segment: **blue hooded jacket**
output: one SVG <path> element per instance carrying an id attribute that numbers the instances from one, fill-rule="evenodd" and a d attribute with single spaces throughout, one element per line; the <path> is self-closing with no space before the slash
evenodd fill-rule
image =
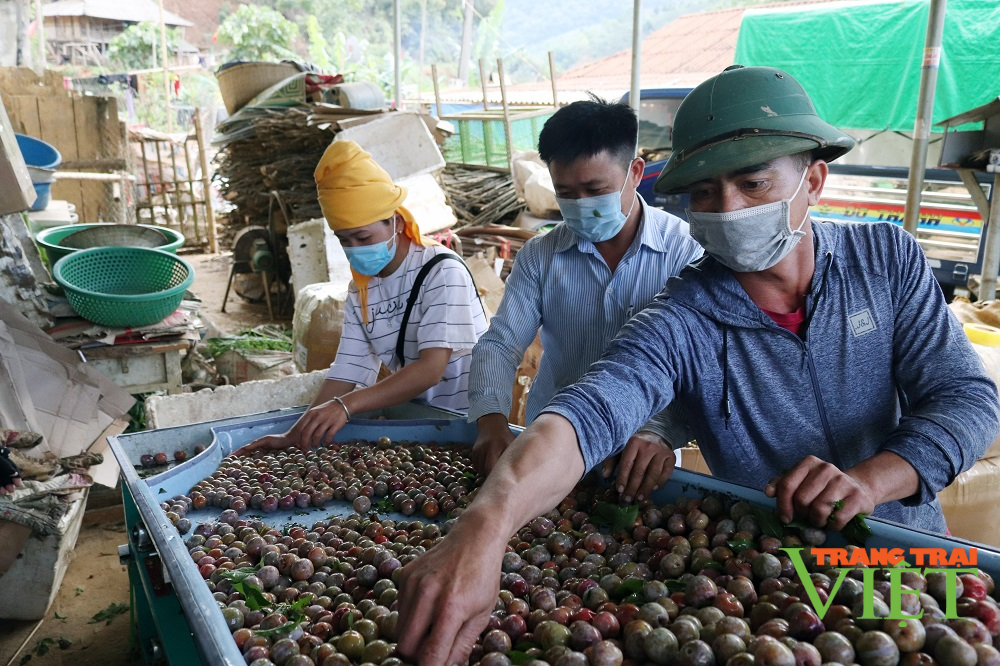
<path id="1" fill-rule="evenodd" d="M 810 454 L 846 470 L 881 451 L 892 451 L 908 461 L 920 476 L 920 490 L 915 496 L 877 506 L 874 516 L 941 533 L 946 528 L 936 494 L 983 455 L 1000 428 L 997 389 L 946 303 L 916 239 L 892 224 L 812 223 L 817 265 L 806 304 L 806 332 L 803 339 L 776 325 L 748 296 L 729 270 L 709 256 L 687 268 L 644 310 L 632 319 L 581 381 L 557 394 L 544 411 L 561 414 L 574 425 L 588 470 L 622 447 L 634 431 L 676 397 L 715 477 L 757 489 Z"/>

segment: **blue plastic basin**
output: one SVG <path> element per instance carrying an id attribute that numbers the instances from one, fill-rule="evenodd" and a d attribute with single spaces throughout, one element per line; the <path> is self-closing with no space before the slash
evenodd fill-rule
<path id="1" fill-rule="evenodd" d="M 15 134 L 16 140 L 25 162 L 29 166 L 37 167 L 47 169 L 55 169 L 62 161 L 61 155 L 57 149 L 48 143 L 30 136 L 19 134 Z"/>
<path id="2" fill-rule="evenodd" d="M 30 208 L 30 211 L 36 212 L 46 209 L 50 200 L 50 193 L 51 183 L 32 183 L 36 193 L 36 199 Z"/>

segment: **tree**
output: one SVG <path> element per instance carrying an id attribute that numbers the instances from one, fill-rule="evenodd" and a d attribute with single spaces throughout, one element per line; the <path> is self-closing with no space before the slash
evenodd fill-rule
<path id="1" fill-rule="evenodd" d="M 231 46 L 229 54 L 231 60 L 265 61 L 299 57 L 289 47 L 298 34 L 298 27 L 275 10 L 267 7 L 251 5 L 241 5 L 236 11 L 228 16 L 220 26 L 217 34 L 220 41 Z"/>
<path id="2" fill-rule="evenodd" d="M 143 22 L 131 26 L 115 37 L 109 42 L 108 51 L 109 61 L 125 70 L 147 69 L 153 67 L 154 63 L 162 66 L 160 59 L 160 28 L 158 24 L 150 22 Z M 176 30 L 172 29 L 166 29 L 168 53 L 177 49 L 178 41 Z"/>

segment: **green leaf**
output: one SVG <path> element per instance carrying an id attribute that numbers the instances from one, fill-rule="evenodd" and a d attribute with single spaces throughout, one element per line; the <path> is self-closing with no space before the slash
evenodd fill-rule
<path id="1" fill-rule="evenodd" d="M 58 644 L 61 650 L 65 650 L 72 646 L 73 641 L 64 635 L 60 635 L 58 640 Z"/>
<path id="2" fill-rule="evenodd" d="M 95 614 L 88 622 L 90 624 L 105 622 L 106 625 L 110 625 L 114 618 L 121 614 L 126 613 L 129 609 L 129 605 L 122 603 L 121 604 L 113 602 L 106 608 Z"/>
<path id="3" fill-rule="evenodd" d="M 242 567 L 237 569 L 222 572 L 222 577 L 232 583 L 241 583 L 250 576 L 256 575 L 257 571 L 254 567 Z"/>
<path id="4" fill-rule="evenodd" d="M 388 496 L 383 498 L 372 506 L 372 511 L 379 513 L 388 513 L 396 510 L 390 498 Z"/>
<path id="5" fill-rule="evenodd" d="M 34 653 L 39 656 L 43 656 L 49 652 L 50 648 L 56 641 L 50 637 L 44 637 L 37 641 L 34 649 Z"/>
<path id="6" fill-rule="evenodd" d="M 810 529 L 814 526 L 799 520 L 795 519 L 785 524 L 785 527 L 801 530 Z"/>
<path id="7" fill-rule="evenodd" d="M 531 642 L 527 641 L 522 641 L 513 647 L 514 650 L 521 651 L 526 651 L 538 647 L 537 645 Z"/>
<path id="8" fill-rule="evenodd" d="M 686 591 L 686 583 L 675 579 L 671 579 L 665 581 L 667 588 L 671 593 L 684 592 Z"/>
<path id="9" fill-rule="evenodd" d="M 596 525 L 606 527 L 615 532 L 627 529 L 632 526 L 638 516 L 639 508 L 637 504 L 622 505 L 614 504 L 608 502 L 598 501 L 592 516 Z"/>
<path id="10" fill-rule="evenodd" d="M 79 586 L 75 588 L 75 596 L 78 596 L 84 592 L 84 588 Z"/>
<path id="11" fill-rule="evenodd" d="M 625 597 L 622 601 L 622 603 L 628 603 L 638 605 L 642 605 L 645 601 L 644 597 L 636 593 L 634 593 Z"/>
<path id="12" fill-rule="evenodd" d="M 724 566 L 720 562 L 713 560 L 706 560 L 701 562 L 702 568 L 707 569 L 712 569 L 722 571 L 724 570 Z"/>
<path id="13" fill-rule="evenodd" d="M 842 531 L 842 534 L 848 541 L 857 545 L 865 545 L 868 538 L 872 536 L 872 530 L 865 520 L 866 514 L 857 514 L 845 526 Z"/>
<path id="14" fill-rule="evenodd" d="M 473 474 L 475 473 L 468 471 L 466 471 L 462 473 L 462 478 L 471 479 L 475 479 L 477 474 Z"/>
<path id="15" fill-rule="evenodd" d="M 620 599 L 632 594 L 642 591 L 645 581 L 637 578 L 632 578 L 625 581 L 615 588 L 612 596 L 615 598 Z"/>
<path id="16" fill-rule="evenodd" d="M 268 637 L 284 635 L 291 632 L 299 623 L 293 621 L 289 621 L 272 629 L 261 629 L 255 628 L 253 632 L 255 636 L 264 636 Z"/>
<path id="17" fill-rule="evenodd" d="M 259 588 L 251 584 L 244 582 L 233 583 L 233 589 L 240 593 L 244 597 L 247 607 L 251 610 L 261 610 L 269 607 L 270 604 Z"/>
<path id="18" fill-rule="evenodd" d="M 512 666 L 519 666 L 531 662 L 534 658 L 529 655 L 525 652 L 520 650 L 513 650 L 507 654 Z"/>
<path id="19" fill-rule="evenodd" d="M 777 538 L 783 537 L 783 529 L 780 520 L 776 514 L 772 511 L 764 509 L 755 505 L 751 505 L 753 515 L 757 518 L 758 524 L 763 534 Z"/>
<path id="20" fill-rule="evenodd" d="M 64 615 L 57 611 L 54 612 L 54 617 L 64 622 L 66 621 L 67 617 L 68 616 Z"/>
<path id="21" fill-rule="evenodd" d="M 745 550 L 754 548 L 755 546 L 753 539 L 747 538 L 739 539 L 727 542 L 729 548 L 733 550 L 735 553 L 739 553 Z"/>

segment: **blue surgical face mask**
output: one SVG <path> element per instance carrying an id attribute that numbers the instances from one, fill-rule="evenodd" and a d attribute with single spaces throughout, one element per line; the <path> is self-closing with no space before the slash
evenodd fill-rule
<path id="1" fill-rule="evenodd" d="M 395 239 L 398 232 L 395 232 L 391 238 L 384 242 L 378 242 L 374 244 L 351 247 L 342 247 L 351 267 L 358 273 L 368 276 L 374 276 L 381 272 L 391 261 L 395 254 Z"/>
<path id="2" fill-rule="evenodd" d="M 791 226 L 791 204 L 800 191 L 808 169 L 804 172 L 794 193 L 787 199 L 724 213 L 686 211 L 692 237 L 704 248 L 705 252 L 735 272 L 759 272 L 771 268 L 787 256 L 805 235 L 803 228 L 808 216 L 808 211 L 794 230 Z"/>
<path id="3" fill-rule="evenodd" d="M 613 238 L 623 227 L 635 204 L 635 193 L 628 214 L 623 213 L 621 209 L 621 197 L 628 182 L 628 173 L 621 189 L 615 193 L 577 199 L 555 198 L 566 226 L 579 236 L 594 243 L 602 242 Z"/>

